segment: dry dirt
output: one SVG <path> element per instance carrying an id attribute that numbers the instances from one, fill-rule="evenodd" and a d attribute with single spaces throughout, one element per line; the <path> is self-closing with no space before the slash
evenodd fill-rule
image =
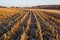
<path id="1" fill-rule="evenodd" d="M 59 13 L 60 10 L 54 10 L 40 9 L 28 9 L 18 8 L 20 9 L 12 8 L 0 8 L 0 40 L 60 40 L 60 14 L 59 16 L 60 12 Z"/>

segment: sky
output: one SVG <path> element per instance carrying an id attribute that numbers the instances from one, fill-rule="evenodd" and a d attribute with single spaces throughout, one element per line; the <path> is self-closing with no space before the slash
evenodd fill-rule
<path id="1" fill-rule="evenodd" d="M 60 0 L 0 0 L 0 5 L 3 6 L 8 6 L 6 7 L 14 6 L 23 7 L 27 7 L 39 5 L 52 5 L 59 4 L 60 6 Z"/>

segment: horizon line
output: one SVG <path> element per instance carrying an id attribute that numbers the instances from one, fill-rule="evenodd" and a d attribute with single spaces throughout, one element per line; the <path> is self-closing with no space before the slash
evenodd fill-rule
<path id="1" fill-rule="evenodd" d="M 60 4 L 44 4 L 40 5 L 36 5 L 26 6 L 8 6 L 0 5 L 0 6 L 5 7 L 29 7 L 38 6 L 49 5 L 60 5 Z"/>

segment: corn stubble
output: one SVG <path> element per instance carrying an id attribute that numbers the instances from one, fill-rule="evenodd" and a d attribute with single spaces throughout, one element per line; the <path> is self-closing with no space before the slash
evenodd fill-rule
<path id="1" fill-rule="evenodd" d="M 59 18 L 60 18 L 60 15 L 59 18 L 55 17 L 54 15 L 56 14 L 53 15 L 52 16 L 48 14 L 52 14 L 52 13 L 49 13 L 49 12 L 47 13 L 47 12 L 43 12 L 43 11 L 37 11 L 37 10 L 36 11 L 33 11 L 33 10 L 23 10 L 23 11 L 20 11 L 20 10 L 16 13 L 15 12 L 12 14 L 12 11 L 11 14 L 10 14 L 6 16 L 6 15 L 3 15 L 2 12 L 0 13 L 0 40 L 60 40 L 60 19 Z M 29 16 L 28 19 L 27 16 Z M 35 23 L 33 21 L 35 21 Z M 24 25 L 23 23 L 25 23 Z M 15 14 L 17 14 L 15 15 Z M 9 16 L 7 17 L 7 16 Z M 25 22 L 25 21 L 27 21 Z M 20 11 L 20 12 L 19 12 Z M 58 16 L 58 15 L 57 15 Z M 26 18 L 27 18 L 27 19 Z M 33 20 L 32 19 L 33 19 Z M 26 22 L 27 22 L 27 23 Z M 35 25 L 35 26 L 34 26 Z M 20 29 L 21 29 L 21 30 Z"/>

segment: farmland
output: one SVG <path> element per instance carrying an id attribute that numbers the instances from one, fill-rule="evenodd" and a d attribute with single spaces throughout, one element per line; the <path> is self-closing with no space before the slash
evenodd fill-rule
<path id="1" fill-rule="evenodd" d="M 57 11 L 51 12 L 50 13 L 51 9 L 50 11 L 43 11 L 39 9 L 35 10 L 36 9 L 32 10 L 34 9 L 25 9 L 21 8 L 21 9 L 16 8 L 18 9 L 14 8 L 0 8 L 0 40 L 60 40 L 60 13 L 59 15 L 60 12 L 58 12 L 59 10 L 56 12 Z M 52 10 L 52 11 L 53 11 L 54 10 Z"/>

